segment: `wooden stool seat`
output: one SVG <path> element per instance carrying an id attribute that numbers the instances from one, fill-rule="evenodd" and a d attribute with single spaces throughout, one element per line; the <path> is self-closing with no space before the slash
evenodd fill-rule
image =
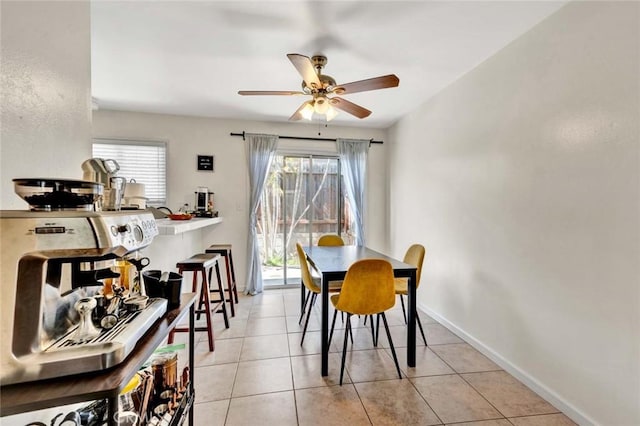
<path id="1" fill-rule="evenodd" d="M 228 318 L 222 282 L 219 269 L 219 263 L 220 255 L 212 253 L 199 253 L 177 263 L 178 273 L 192 272 L 192 291 L 200 293 L 199 302 L 195 311 L 199 320 L 201 314 L 204 314 L 207 323 L 206 327 L 195 327 L 193 331 L 206 331 L 208 335 L 209 350 L 214 351 L 215 347 L 211 313 L 223 313 L 226 328 L 229 328 Z M 220 294 L 220 299 L 210 299 L 210 282 L 213 268 L 215 268 L 218 282 L 218 288 L 216 291 Z M 168 342 L 169 344 L 173 343 L 174 333 L 179 332 L 188 332 L 190 329 L 183 327 L 176 327 L 170 332 Z M 198 274 L 202 276 L 198 281 Z"/>
<path id="2" fill-rule="evenodd" d="M 176 267 L 188 271 L 192 271 L 196 269 L 205 268 L 209 268 L 213 266 L 219 259 L 221 255 L 217 255 L 210 253 L 198 253 L 187 259 L 181 261 L 176 264 Z"/>
<path id="3" fill-rule="evenodd" d="M 231 313 L 232 317 L 235 316 L 235 311 L 234 300 L 236 305 L 239 302 L 237 289 L 235 272 L 232 254 L 232 244 L 212 244 L 204 251 L 208 254 L 216 254 L 224 257 L 227 280 L 227 286 L 225 289 L 228 293 L 228 298 L 225 300 L 230 303 Z"/>
<path id="4" fill-rule="evenodd" d="M 224 250 L 231 251 L 232 249 L 232 245 L 230 244 L 211 244 L 207 250 Z"/>

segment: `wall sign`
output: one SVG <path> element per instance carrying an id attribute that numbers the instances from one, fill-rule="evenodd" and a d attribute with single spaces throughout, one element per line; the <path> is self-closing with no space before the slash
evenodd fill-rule
<path id="1" fill-rule="evenodd" d="M 214 156 L 201 155 L 197 155 L 197 170 L 200 171 L 214 171 Z"/>

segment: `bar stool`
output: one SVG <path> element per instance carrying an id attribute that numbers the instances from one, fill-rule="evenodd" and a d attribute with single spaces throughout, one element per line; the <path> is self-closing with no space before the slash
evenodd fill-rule
<path id="1" fill-rule="evenodd" d="M 199 319 L 201 314 L 205 315 L 206 323 L 206 327 L 195 327 L 193 331 L 206 331 L 208 336 L 209 350 L 213 352 L 215 348 L 214 339 L 214 334 L 212 324 L 212 313 L 223 313 L 226 328 L 229 328 L 229 324 L 222 283 L 220 277 L 218 261 L 221 255 L 213 254 L 200 253 L 177 263 L 178 273 L 188 272 L 192 272 L 192 291 L 197 292 L 199 286 L 200 292 L 198 307 L 195 311 Z M 218 292 L 220 295 L 220 299 L 214 300 L 210 299 L 210 293 L 209 282 L 211 275 L 211 269 L 215 267 L 218 280 Z M 174 333 L 179 332 L 187 332 L 190 330 L 186 327 L 176 327 L 169 333 L 168 344 L 173 343 Z M 201 280 L 198 282 L 198 274 L 201 273 Z"/>
<path id="2" fill-rule="evenodd" d="M 235 296 L 235 304 L 239 303 L 234 266 L 233 264 L 232 249 L 232 244 L 213 244 L 204 251 L 207 253 L 212 253 L 224 256 L 228 287 L 224 289 L 228 291 L 229 298 L 225 300 L 230 302 L 231 313 L 232 317 L 235 316 L 234 298 Z"/>

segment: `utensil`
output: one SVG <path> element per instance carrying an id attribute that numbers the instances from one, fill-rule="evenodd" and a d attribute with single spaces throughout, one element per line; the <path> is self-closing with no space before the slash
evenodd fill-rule
<path id="1" fill-rule="evenodd" d="M 73 337 L 73 341 L 77 343 L 83 343 L 89 341 L 98 336 L 100 332 L 94 325 L 91 318 L 92 311 L 96 306 L 96 300 L 91 297 L 87 298 L 82 298 L 77 301 L 74 306 L 80 317 L 80 322 Z"/>
<path id="2" fill-rule="evenodd" d="M 146 296 L 146 294 L 144 286 L 140 285 L 140 280 L 141 272 L 144 268 L 150 264 L 150 259 L 147 257 L 140 258 L 126 258 L 127 261 L 135 266 L 137 272 L 134 277 L 132 285 L 134 292 L 139 292 L 139 295 Z"/>

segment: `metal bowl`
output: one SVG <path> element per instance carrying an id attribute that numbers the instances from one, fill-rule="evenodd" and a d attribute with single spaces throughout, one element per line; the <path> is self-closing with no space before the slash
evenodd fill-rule
<path id="1" fill-rule="evenodd" d="M 104 185 L 100 183 L 80 180 L 67 180 L 51 178 L 19 178 L 13 179 L 15 193 L 29 204 L 31 210 L 43 211 L 64 210 L 94 210 L 94 204 L 101 200 L 104 190 Z"/>

